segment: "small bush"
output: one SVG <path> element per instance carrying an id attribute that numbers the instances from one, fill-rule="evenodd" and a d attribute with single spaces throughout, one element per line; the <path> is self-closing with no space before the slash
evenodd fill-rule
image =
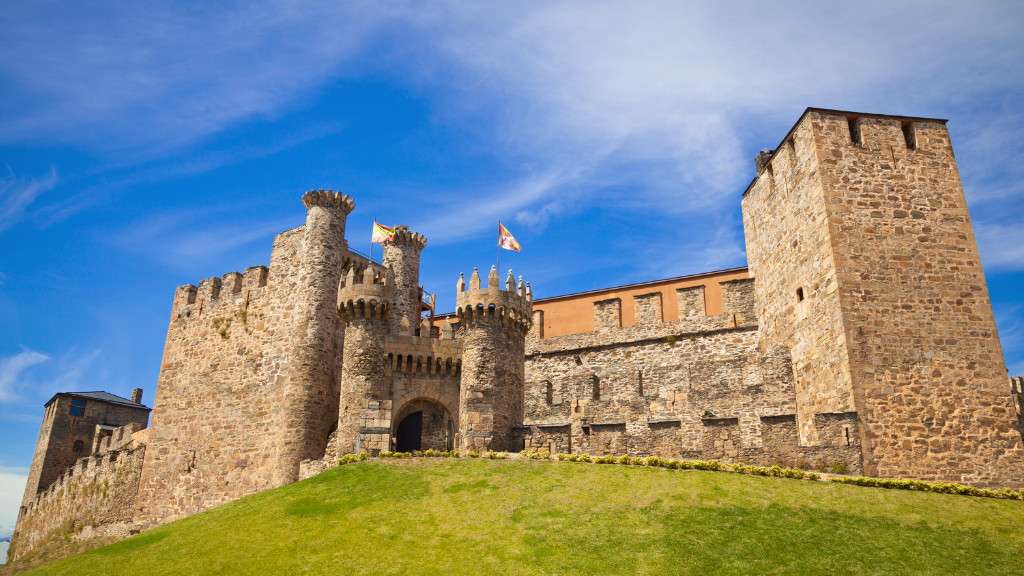
<path id="1" fill-rule="evenodd" d="M 472 451 L 468 452 L 467 456 L 471 458 L 479 458 L 480 455 L 474 450 L 470 450 Z"/>
<path id="2" fill-rule="evenodd" d="M 570 455 L 569 454 L 561 453 L 557 453 L 556 458 L 560 461 L 565 461 L 570 459 Z"/>
<path id="3" fill-rule="evenodd" d="M 615 456 L 607 455 L 606 456 L 598 457 L 594 459 L 594 463 L 599 464 L 612 464 L 618 461 Z"/>
<path id="4" fill-rule="evenodd" d="M 577 461 L 580 462 L 591 462 L 591 458 L 589 454 L 580 454 L 578 455 L 577 456 Z"/>
<path id="5" fill-rule="evenodd" d="M 816 481 L 820 480 L 821 476 L 813 472 L 807 474 L 806 478 L 809 480 Z"/>
<path id="6" fill-rule="evenodd" d="M 848 464 L 844 461 L 832 462 L 831 469 L 832 473 L 836 474 L 845 475 L 847 472 Z"/>
<path id="7" fill-rule="evenodd" d="M 628 455 L 624 455 L 618 458 L 619 465 L 620 464 L 624 465 L 628 465 L 631 463 L 631 459 Z"/>

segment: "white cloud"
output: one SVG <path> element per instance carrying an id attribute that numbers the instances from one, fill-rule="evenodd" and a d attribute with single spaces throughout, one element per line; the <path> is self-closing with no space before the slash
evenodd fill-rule
<path id="1" fill-rule="evenodd" d="M 29 468 L 0 466 L 0 538 L 10 537 L 13 533 L 28 477 Z"/>
<path id="2" fill-rule="evenodd" d="M 55 359 L 36 351 L 24 348 L 21 353 L 0 359 L 0 403 L 14 404 L 26 401 L 46 400 L 57 392 L 72 391 L 81 389 L 86 371 L 101 353 L 99 349 L 81 352 L 75 347 Z M 4 419 L 18 419 L 18 415 L 10 410 L 9 405 L 5 411 Z"/>
<path id="3" fill-rule="evenodd" d="M 23 215 L 27 207 L 35 201 L 38 196 L 54 188 L 58 181 L 56 168 L 52 166 L 48 175 L 38 178 L 25 176 L 17 177 L 8 165 L 9 175 L 0 180 L 0 232 L 14 225 Z"/>
<path id="4" fill-rule="evenodd" d="M 32 350 L 24 349 L 21 353 L 0 360 L 0 402 L 10 401 L 18 397 L 20 389 L 24 386 L 22 379 L 22 374 L 26 369 L 51 359 L 50 357 Z"/>
<path id="5" fill-rule="evenodd" d="M 1002 270 L 1024 270 L 1024 229 L 1017 223 L 1010 225 L 1004 225 L 987 222 L 974 222 L 974 228 L 984 268 L 989 271 Z M 1011 216 L 1010 220 L 1017 220 Z"/>

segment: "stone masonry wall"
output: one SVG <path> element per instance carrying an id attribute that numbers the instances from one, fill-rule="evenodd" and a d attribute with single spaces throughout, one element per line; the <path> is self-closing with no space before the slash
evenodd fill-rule
<path id="1" fill-rule="evenodd" d="M 800 130 L 777 151 L 774 162 L 764 170 L 743 199 L 744 226 L 750 275 L 757 279 L 754 287 L 764 346 L 783 344 L 790 347 L 794 365 L 797 396 L 797 418 L 802 444 L 817 445 L 814 415 L 820 412 L 855 411 L 851 383 L 829 224 L 818 178 L 818 158 L 814 151 L 812 132 Z"/>
<path id="2" fill-rule="evenodd" d="M 91 455 L 80 459 L 28 505 L 19 517 L 18 526 L 12 539 L 8 557 L 11 562 L 37 550 L 53 540 L 68 538 L 81 539 L 97 536 L 127 537 L 131 533 L 140 475 L 147 446 L 139 442 L 131 442 L 119 450 Z"/>
<path id="3" fill-rule="evenodd" d="M 80 458 L 91 453 L 96 440 L 96 424 L 119 426 L 133 423 L 140 429 L 147 427 L 150 412 L 143 406 L 136 408 L 87 398 L 83 416 L 70 415 L 71 401 L 77 398 L 59 393 L 46 407 L 23 499 L 23 507 L 43 491 Z M 74 450 L 76 442 L 81 442 L 81 451 Z"/>
<path id="4" fill-rule="evenodd" d="M 823 280 L 805 294 L 808 311 L 795 302 L 763 313 L 779 326 L 805 325 L 777 341 L 793 346 L 798 375 L 821 373 L 817 386 L 827 386 L 809 400 L 836 400 L 836 411 L 849 410 L 848 397 L 859 416 L 866 474 L 961 482 L 979 486 L 1024 486 L 1024 444 L 1017 428 L 1012 399 L 1005 385 L 1006 372 L 977 247 L 947 131 L 943 122 L 809 110 L 752 186 L 743 202 L 752 275 L 770 291 L 774 280 L 783 287 Z M 786 263 L 814 261 L 813 274 Z M 797 351 L 804 343 L 813 344 L 810 356 Z M 777 215 L 791 224 L 780 227 Z"/>
<path id="5" fill-rule="evenodd" d="M 525 421 L 516 431 L 524 446 L 556 446 L 559 451 L 598 454 L 654 454 L 667 457 L 717 458 L 722 460 L 764 463 L 778 459 L 797 460 L 818 448 L 802 449 L 795 435 L 782 442 L 773 437 L 765 444 L 763 419 L 777 417 L 795 419 L 796 397 L 788 351 L 782 348 L 766 352 L 759 350 L 757 316 L 753 309 L 753 283 L 749 280 L 722 284 L 724 302 L 729 306 L 721 316 L 709 316 L 694 307 L 703 301 L 700 290 L 680 290 L 680 299 L 688 303 L 678 322 L 644 323 L 625 328 L 606 326 L 592 332 L 545 339 L 529 338 L 527 347 Z M 715 420 L 730 420 L 734 444 L 743 448 L 725 451 L 711 426 Z M 853 469 L 859 469 L 859 460 L 848 453 L 821 456 L 825 459 L 842 456 Z M 595 315 L 607 313 L 607 301 L 595 303 Z M 638 307 L 650 304 L 637 298 Z"/>

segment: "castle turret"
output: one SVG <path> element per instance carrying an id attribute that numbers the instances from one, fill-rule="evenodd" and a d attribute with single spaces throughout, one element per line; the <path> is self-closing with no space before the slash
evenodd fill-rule
<path id="1" fill-rule="evenodd" d="M 409 231 L 408 226 L 396 226 L 393 239 L 382 243 L 383 251 L 382 264 L 394 270 L 395 280 L 394 312 L 389 322 L 389 326 L 392 334 L 399 334 L 405 331 L 415 331 L 420 325 L 421 297 L 418 285 L 420 253 L 427 243 L 427 239 L 420 234 Z M 409 328 L 403 328 L 402 321 L 407 320 Z"/>
<path id="2" fill-rule="evenodd" d="M 518 294 L 510 270 L 505 290 L 500 289 L 497 270 L 492 267 L 486 288 L 481 288 L 479 275 L 474 268 L 469 290 L 465 290 L 465 282 L 460 278 L 457 297 L 457 315 L 462 326 L 463 356 L 459 409 L 460 451 L 513 450 L 512 427 L 523 421 L 525 375 L 524 371 L 525 337 L 531 326 L 532 302 L 526 293 Z"/>
<path id="3" fill-rule="evenodd" d="M 388 330 L 387 324 L 393 313 L 395 286 L 393 270 L 389 268 L 386 277 L 378 281 L 369 266 L 360 278 L 352 268 L 339 287 L 337 315 L 345 327 L 341 389 L 341 401 L 339 406 L 337 440 L 338 454 L 364 452 L 375 454 L 390 447 L 391 413 L 390 387 L 391 383 L 391 367 L 385 356 L 385 341 Z"/>
<path id="4" fill-rule="evenodd" d="M 354 201 L 347 196 L 332 191 L 314 190 L 305 194 L 302 200 L 307 209 L 307 216 L 301 248 L 296 299 L 292 327 L 289 377 L 283 400 L 283 431 L 280 450 L 279 483 L 297 481 L 299 462 L 305 459 L 318 459 L 323 455 L 329 430 L 335 421 L 327 399 L 335 392 L 336 372 L 335 363 L 337 327 L 336 296 L 347 246 L 344 236 L 347 216 L 354 208 Z"/>

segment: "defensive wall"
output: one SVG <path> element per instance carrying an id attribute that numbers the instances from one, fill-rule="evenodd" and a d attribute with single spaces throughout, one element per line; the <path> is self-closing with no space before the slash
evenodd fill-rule
<path id="1" fill-rule="evenodd" d="M 116 429 L 104 439 L 99 451 L 81 458 L 65 470 L 43 491 L 22 507 L 8 554 L 8 561 L 15 561 L 56 539 L 83 539 L 99 536 L 126 538 L 132 531 L 136 499 L 149 430 L 140 428 L 138 424 L 132 423 Z"/>
<path id="2" fill-rule="evenodd" d="M 723 310 L 721 314 L 707 315 L 704 285 L 677 288 L 674 295 L 679 320 L 664 321 L 662 291 L 632 296 L 634 326 L 621 326 L 623 304 L 620 298 L 593 302 L 594 331 L 541 339 L 535 331 L 527 341 L 526 355 L 525 420 L 517 432 L 527 449 L 569 453 L 654 455 L 764 464 L 780 462 L 793 466 L 843 463 L 852 474 L 861 471 L 855 413 L 819 414 L 817 425 L 826 441 L 816 446 L 801 446 L 796 435 L 796 397 L 788 349 L 760 350 L 752 279 L 722 281 L 719 287 Z"/>
<path id="3" fill-rule="evenodd" d="M 757 175 L 745 193 L 742 204 L 750 275 L 755 278 L 763 347 L 786 346 L 791 350 L 796 375 L 797 417 L 802 445 L 818 445 L 814 414 L 826 412 L 857 412 L 866 475 L 958 482 L 979 486 L 1019 487 L 1024 484 L 1024 448 L 1007 382 L 1007 373 L 978 251 L 945 120 L 865 114 L 808 108 L 776 150 L 763 152 L 757 159 Z"/>

